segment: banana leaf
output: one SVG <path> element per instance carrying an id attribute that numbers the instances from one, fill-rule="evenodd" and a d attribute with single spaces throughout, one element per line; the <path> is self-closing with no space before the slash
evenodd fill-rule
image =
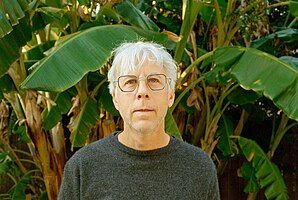
<path id="1" fill-rule="evenodd" d="M 71 87 L 81 80 L 84 75 L 91 71 L 96 71 L 111 57 L 111 53 L 113 49 L 123 42 L 134 41 L 138 40 L 143 37 L 147 39 L 166 44 L 168 40 L 166 35 L 150 31 L 145 31 L 134 27 L 122 25 L 109 25 L 105 26 L 102 26 L 91 28 L 77 34 L 57 47 L 50 56 L 46 57 L 39 65 L 26 79 L 22 84 L 22 88 L 31 88 L 41 90 L 61 92 Z"/>
<path id="2" fill-rule="evenodd" d="M 181 61 L 184 51 L 188 38 L 190 33 L 193 28 L 194 24 L 197 19 L 197 15 L 198 15 L 200 10 L 203 8 L 203 4 L 198 0 L 191 0 L 187 1 L 183 1 L 184 6 L 186 6 L 184 14 L 184 19 L 181 27 L 180 34 L 181 39 L 177 45 L 176 47 L 174 59 L 178 63 Z"/>
<path id="3" fill-rule="evenodd" d="M 255 176 L 261 188 L 265 188 L 265 195 L 267 199 L 276 199 L 281 200 L 285 199 L 286 200 L 288 199 L 287 190 L 285 183 L 281 174 L 277 166 L 269 160 L 266 154 L 259 146 L 255 141 L 241 137 L 238 137 L 238 141 L 243 153 L 248 161 L 251 162 L 253 167 L 255 171 Z"/>
<path id="4" fill-rule="evenodd" d="M 72 144 L 72 147 L 80 147 L 84 145 L 91 131 L 91 129 L 96 123 L 99 118 L 99 112 L 98 108 L 97 103 L 96 101 L 90 98 L 89 97 L 81 109 L 80 112 L 75 118 L 71 124 L 70 122 L 69 128 L 71 132 L 70 140 Z"/>
<path id="5" fill-rule="evenodd" d="M 167 134 L 168 132 L 168 134 L 176 137 L 177 138 L 182 139 L 181 135 L 176 122 L 175 121 L 175 120 L 171 112 L 168 111 L 165 118 L 165 130 Z"/>
<path id="6" fill-rule="evenodd" d="M 2 77 L 7 71 L 12 63 L 16 61 L 19 58 L 20 54 L 20 48 L 26 44 L 26 42 L 30 41 L 32 36 L 31 33 L 31 28 L 29 24 L 29 17 L 25 17 L 20 20 L 18 25 L 14 26 L 14 27 L 13 31 L 6 35 L 2 38 L 0 38 L 0 77 Z"/>
<path id="7" fill-rule="evenodd" d="M 143 29 L 146 30 L 159 31 L 159 27 L 147 16 L 144 14 L 138 9 L 130 2 L 126 0 L 123 3 L 119 4 L 116 5 L 116 9 L 118 13 L 124 20 L 130 24 Z"/>
<path id="8" fill-rule="evenodd" d="M 19 24 L 19 20 L 25 17 L 25 11 L 27 11 L 29 7 L 27 0 L 2 0 L 0 6 L 0 38 L 2 38 L 13 30 L 13 28 L 12 26 Z"/>
<path id="9" fill-rule="evenodd" d="M 248 181 L 248 182 L 244 189 L 244 192 L 249 193 L 253 193 L 259 191 L 260 187 L 257 181 L 257 179 L 255 175 L 255 170 L 250 162 L 244 162 L 244 163 L 241 167 L 238 172 L 238 175 Z"/>
<path id="10" fill-rule="evenodd" d="M 230 156 L 234 156 L 235 154 L 235 146 L 234 142 L 230 139 L 230 136 L 233 135 L 233 131 L 234 131 L 233 127 L 233 123 L 231 119 L 226 115 L 222 115 L 222 116 L 219 121 L 217 130 L 216 135 L 220 137 L 220 138 L 219 142 L 217 146 L 222 152 L 223 156 L 227 157 Z"/>
<path id="11" fill-rule="evenodd" d="M 62 118 L 62 114 L 64 114 L 68 112 L 72 105 L 71 102 L 72 95 L 67 91 L 61 92 L 63 93 L 58 94 L 55 100 L 56 105 L 55 105 L 51 108 L 49 112 L 46 112 L 43 122 L 43 127 L 46 129 L 44 130 L 49 130 L 53 128 Z"/>
<path id="12" fill-rule="evenodd" d="M 243 88 L 247 90 L 252 90 L 256 92 L 261 93 L 266 97 L 273 101 L 274 104 L 285 112 L 288 117 L 298 121 L 298 71 L 287 63 L 273 56 L 255 49 L 240 47 L 224 47 L 216 50 L 214 56 L 214 61 L 216 65 L 223 67 L 229 67 L 232 74 Z M 238 56 L 232 56 L 236 54 Z"/>
<path id="13" fill-rule="evenodd" d="M 278 39 L 285 43 L 293 43 L 298 42 L 298 29 L 288 28 L 287 29 L 281 30 L 276 32 L 252 41 L 251 46 L 253 48 L 255 48 L 259 50 L 264 51 L 273 55 L 276 50 L 275 49 L 274 40 Z"/>

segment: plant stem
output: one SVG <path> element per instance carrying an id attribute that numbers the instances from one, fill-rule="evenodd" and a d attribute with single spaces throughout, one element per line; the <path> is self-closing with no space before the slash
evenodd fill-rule
<path id="1" fill-rule="evenodd" d="M 172 114 L 174 110 L 179 103 L 183 97 L 188 91 L 194 87 L 196 87 L 194 86 L 205 78 L 202 75 L 201 77 L 197 79 L 193 82 L 186 88 L 183 91 L 176 99 L 174 103 L 170 109 L 169 110 L 170 113 Z"/>
<path id="2" fill-rule="evenodd" d="M 94 98 L 97 93 L 99 89 L 107 80 L 107 78 L 104 79 L 95 87 L 90 96 L 92 97 L 90 98 Z"/>
<path id="3" fill-rule="evenodd" d="M 210 51 L 212 52 L 209 52 L 201 56 L 188 66 L 183 72 L 177 81 L 177 86 L 179 86 L 183 83 L 182 82 L 187 75 L 191 72 L 193 67 L 194 67 L 204 60 L 213 55 L 214 51 Z"/>
<path id="4" fill-rule="evenodd" d="M 289 24 L 288 28 L 290 28 L 297 22 L 298 18 L 298 17 L 295 17 L 291 23 Z"/>
<path id="5" fill-rule="evenodd" d="M 281 2 L 274 4 L 268 5 L 267 8 L 273 8 L 281 6 L 289 5 L 290 3 L 290 1 L 285 1 L 287 2 Z"/>

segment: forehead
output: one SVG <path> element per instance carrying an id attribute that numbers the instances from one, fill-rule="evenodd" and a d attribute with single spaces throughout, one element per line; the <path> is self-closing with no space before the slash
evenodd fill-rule
<path id="1" fill-rule="evenodd" d="M 143 65 L 135 66 L 132 68 L 121 67 L 119 68 L 123 70 L 116 73 L 120 76 L 125 75 L 134 75 L 138 76 L 142 75 L 145 76 L 151 74 L 165 74 L 165 70 L 162 64 L 161 63 L 157 63 L 153 61 L 146 61 L 142 64 Z"/>

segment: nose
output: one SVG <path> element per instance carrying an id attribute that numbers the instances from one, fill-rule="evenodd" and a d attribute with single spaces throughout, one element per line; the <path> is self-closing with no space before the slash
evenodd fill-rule
<path id="1" fill-rule="evenodd" d="M 141 98 L 149 99 L 149 89 L 147 85 L 145 80 L 139 80 L 139 84 L 137 90 L 137 99 L 143 99 Z"/>

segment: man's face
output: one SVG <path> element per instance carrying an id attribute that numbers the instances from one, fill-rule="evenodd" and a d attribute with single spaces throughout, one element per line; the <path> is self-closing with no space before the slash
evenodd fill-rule
<path id="1" fill-rule="evenodd" d="M 146 76 L 154 74 L 165 74 L 164 68 L 151 62 L 145 62 L 143 66 L 137 70 L 125 75 L 134 75 L 139 79 L 138 84 L 134 91 L 128 92 L 124 92 L 116 85 L 115 93 L 113 97 L 113 101 L 115 106 L 120 113 L 124 121 L 124 131 L 135 132 L 143 133 L 143 134 L 155 132 L 164 132 L 164 119 L 168 108 L 173 104 L 174 98 L 174 92 L 169 90 L 168 79 L 166 79 L 165 87 L 161 90 L 153 91 L 147 86 L 146 81 Z M 154 79 L 152 82 L 154 83 Z"/>

